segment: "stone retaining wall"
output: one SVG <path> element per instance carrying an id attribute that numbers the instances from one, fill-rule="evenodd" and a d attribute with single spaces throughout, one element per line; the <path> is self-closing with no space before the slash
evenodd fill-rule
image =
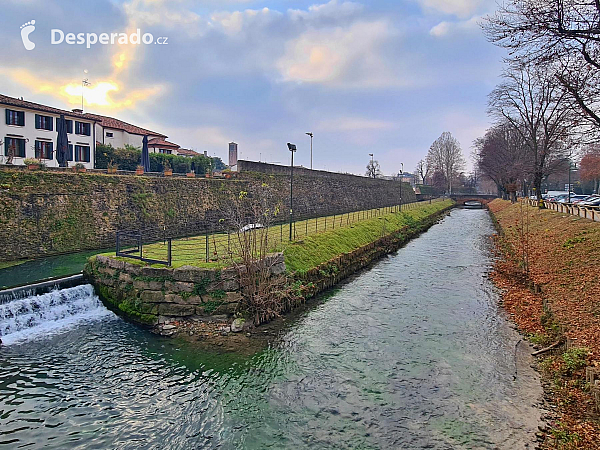
<path id="1" fill-rule="evenodd" d="M 178 268 L 157 268 L 142 266 L 110 257 L 100 255 L 95 258 L 91 258 L 84 271 L 85 276 L 95 287 L 98 294 L 106 305 L 136 322 L 148 325 L 153 325 L 177 318 L 196 316 L 204 317 L 218 315 L 230 316 L 236 312 L 241 297 L 237 273 L 236 269 L 206 269 L 190 266 L 185 266 Z M 279 253 L 268 257 L 266 262 L 272 274 L 280 274 L 286 271 L 283 254 Z"/>

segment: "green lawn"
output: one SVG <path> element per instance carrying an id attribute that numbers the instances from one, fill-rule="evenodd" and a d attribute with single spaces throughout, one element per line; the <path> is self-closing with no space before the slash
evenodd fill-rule
<path id="1" fill-rule="evenodd" d="M 294 239 L 289 242 L 289 224 L 277 225 L 269 228 L 268 235 L 271 251 L 284 251 L 286 263 L 291 270 L 306 270 L 345 252 L 351 251 L 376 239 L 384 233 L 393 231 L 451 205 L 451 200 L 428 203 L 416 203 L 404 205 L 401 213 L 395 208 L 375 209 L 340 215 L 323 217 L 296 222 L 293 229 Z M 237 252 L 237 234 L 212 234 L 172 240 L 172 268 L 187 265 L 210 268 L 225 267 Z M 167 260 L 167 243 L 159 242 L 143 246 L 143 256 L 150 259 Z M 131 263 L 146 264 L 129 258 L 122 258 Z M 108 257 L 115 253 L 107 253 Z"/>

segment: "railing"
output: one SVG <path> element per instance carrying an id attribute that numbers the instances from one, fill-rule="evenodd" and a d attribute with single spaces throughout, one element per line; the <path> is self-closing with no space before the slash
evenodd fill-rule
<path id="1" fill-rule="evenodd" d="M 542 200 L 545 208 L 562 213 L 574 215 L 591 220 L 600 222 L 600 206 L 589 206 L 570 203 L 552 202 L 553 201 Z M 532 206 L 538 206 L 538 200 L 529 199 L 529 204 Z"/>
<path id="2" fill-rule="evenodd" d="M 118 231 L 116 240 L 116 256 L 135 259 L 152 264 L 162 264 L 170 266 L 174 261 L 179 265 L 228 261 L 237 251 L 239 230 L 226 230 L 221 227 L 208 229 L 204 223 L 199 223 L 192 228 L 200 231 L 190 236 L 176 236 L 165 229 L 150 229 L 135 231 Z M 419 205 L 445 200 L 441 198 L 384 207 L 311 218 L 302 217 L 292 223 L 292 241 L 318 233 L 351 226 L 355 223 L 392 213 L 415 209 Z M 289 242 L 289 221 L 283 221 L 267 228 L 269 246 L 280 250 Z M 385 231 L 385 220 L 381 226 Z"/>
<path id="3" fill-rule="evenodd" d="M 162 260 L 144 257 L 144 242 L 151 245 L 155 242 L 155 237 L 152 233 L 140 231 L 136 232 L 118 231 L 116 237 L 116 256 L 135 259 L 152 264 L 162 264 L 171 266 L 172 262 L 172 238 L 164 238 L 163 242 L 166 247 L 166 259 Z"/>

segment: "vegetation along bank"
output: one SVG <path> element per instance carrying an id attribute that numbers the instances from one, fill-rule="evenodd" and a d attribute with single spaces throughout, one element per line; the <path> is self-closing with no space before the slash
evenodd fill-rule
<path id="1" fill-rule="evenodd" d="M 450 200 L 416 204 L 402 211 L 391 212 L 346 226 L 310 235 L 284 245 L 277 243 L 260 262 L 243 261 L 243 255 L 226 266 L 221 262 L 207 263 L 200 256 L 197 263 L 171 267 L 156 265 L 149 266 L 109 254 L 92 257 L 86 267 L 85 272 L 106 305 L 136 322 L 150 326 L 163 334 L 177 334 L 179 328 L 188 330 L 190 323 L 205 324 L 209 322 L 218 323 L 211 331 L 217 333 L 246 330 L 286 313 L 309 298 L 331 287 L 384 255 L 396 250 L 410 239 L 433 225 L 454 203 Z"/>
<path id="2" fill-rule="evenodd" d="M 600 449 L 599 400 L 600 396 L 600 320 L 600 223 L 574 216 L 527 206 L 525 202 L 513 204 L 507 201 L 496 200 L 488 205 L 499 230 L 497 241 L 500 257 L 493 273 L 494 282 L 503 290 L 503 305 L 522 333 L 538 347 L 538 367 L 545 380 L 546 399 L 549 403 L 549 410 L 554 413 L 546 418 L 550 427 L 540 434 L 544 448 Z"/>

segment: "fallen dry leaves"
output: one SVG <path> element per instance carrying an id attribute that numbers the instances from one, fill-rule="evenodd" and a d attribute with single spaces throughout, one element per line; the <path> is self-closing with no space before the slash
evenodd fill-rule
<path id="1" fill-rule="evenodd" d="M 512 204 L 508 201 L 496 200 L 488 204 L 502 232 L 496 239 L 499 256 L 491 279 L 503 290 L 503 305 L 522 332 L 539 341 L 544 339 L 553 340 L 558 335 L 568 336 L 575 347 L 584 347 L 589 350 L 586 364 L 600 367 L 600 223 L 548 210 L 539 210 L 524 203 Z M 550 358 L 544 354 L 546 383 L 551 402 L 557 405 L 558 417 L 551 425 L 552 430 L 544 444 L 544 448 L 600 449 L 600 425 L 592 398 L 585 383 L 585 369 L 581 368 L 567 375 L 563 359 L 558 355 Z M 544 313 L 543 301 L 552 313 Z M 542 289 L 536 293 L 534 286 Z"/>

